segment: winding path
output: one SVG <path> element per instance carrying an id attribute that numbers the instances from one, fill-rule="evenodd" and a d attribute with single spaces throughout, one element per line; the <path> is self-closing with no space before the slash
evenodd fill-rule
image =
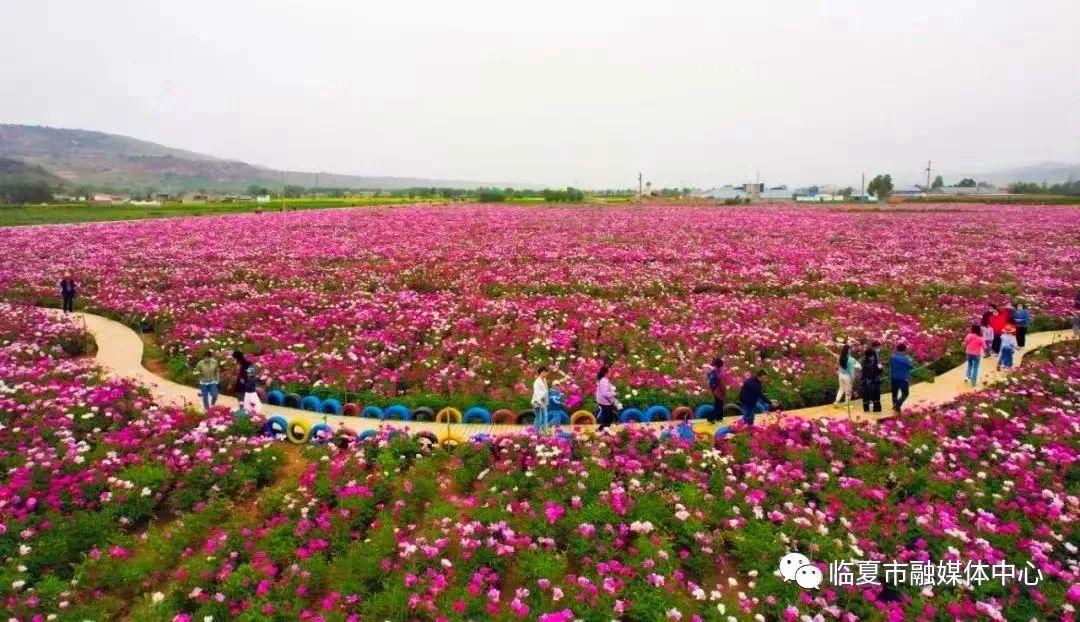
<path id="1" fill-rule="evenodd" d="M 78 312 L 74 316 L 83 322 L 97 344 L 96 362 L 111 376 L 130 379 L 148 388 L 159 402 L 202 407 L 198 389 L 176 383 L 161 377 L 143 367 L 143 341 L 137 333 L 122 323 L 93 314 Z M 407 429 L 412 432 L 430 431 L 442 438 L 448 435 L 455 435 L 462 439 L 481 433 L 494 434 L 520 433 L 524 428 L 516 425 L 444 424 L 412 421 L 404 422 L 321 414 L 287 407 L 263 405 L 264 414 L 281 415 L 289 421 L 303 421 L 309 426 L 325 421 L 335 429 L 344 428 L 357 432 L 388 425 Z M 933 382 L 913 384 L 906 407 L 945 404 L 961 394 L 974 390 L 965 381 L 965 364 L 936 377 Z M 816 419 L 824 417 L 839 418 L 849 416 L 846 410 L 824 405 L 759 416 L 758 420 L 769 421 L 781 416 L 793 416 Z M 1073 339 L 1072 330 L 1038 332 L 1027 336 L 1027 349 L 1017 352 L 1016 365 L 1021 363 L 1025 353 L 1052 343 Z M 1005 375 L 993 369 L 996 358 L 982 360 L 980 384 L 996 381 Z M 867 418 L 861 411 L 861 404 L 852 402 L 851 415 L 857 419 Z M 222 394 L 219 403 L 235 408 L 236 399 Z M 695 428 L 711 431 L 715 426 L 699 420 Z M 889 409 L 889 396 L 883 396 L 883 408 Z M 728 418 L 724 423 L 730 423 L 734 418 Z"/>

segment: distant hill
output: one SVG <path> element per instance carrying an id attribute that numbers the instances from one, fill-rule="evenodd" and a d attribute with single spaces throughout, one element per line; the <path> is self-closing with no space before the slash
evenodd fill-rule
<path id="1" fill-rule="evenodd" d="M 64 180 L 41 167 L 13 159 L 0 157 L 0 186 L 5 186 L 13 184 L 31 184 L 44 183 L 55 189 L 64 185 Z"/>
<path id="2" fill-rule="evenodd" d="M 988 182 L 1004 187 L 1015 182 L 1028 182 L 1052 184 L 1080 180 L 1080 163 L 1047 162 L 983 172 L 971 172 L 960 174 L 944 175 L 947 182 L 954 183 L 965 177 Z"/>
<path id="3" fill-rule="evenodd" d="M 135 190 L 151 188 L 171 192 L 201 189 L 225 191 L 241 191 L 254 184 L 274 188 L 281 187 L 282 171 L 178 149 L 124 136 L 94 131 L 10 124 L 0 124 L 0 157 L 20 160 L 46 169 L 73 185 L 90 185 Z M 319 173 L 320 187 L 390 189 L 418 187 L 473 188 L 484 186 L 535 188 L 540 186 L 531 185 L 406 177 L 382 177 Z M 316 174 L 312 172 L 284 171 L 284 183 L 314 187 Z"/>

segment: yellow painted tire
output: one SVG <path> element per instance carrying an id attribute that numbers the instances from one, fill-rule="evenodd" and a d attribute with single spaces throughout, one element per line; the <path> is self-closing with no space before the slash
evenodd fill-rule
<path id="1" fill-rule="evenodd" d="M 452 432 L 441 434 L 438 441 L 442 447 L 447 449 L 451 449 L 465 443 L 465 439 L 461 436 Z"/>
<path id="2" fill-rule="evenodd" d="M 310 426 L 305 422 L 301 420 L 290 421 L 286 429 L 286 434 L 289 441 L 295 444 L 303 444 L 308 441 L 310 434 Z"/>
<path id="3" fill-rule="evenodd" d="M 595 425 L 597 422 L 593 413 L 585 410 L 580 410 L 573 413 L 571 417 L 571 425 Z"/>
<path id="4" fill-rule="evenodd" d="M 461 423 L 462 419 L 462 414 L 458 409 L 451 407 L 445 407 L 438 412 L 435 417 L 436 423 Z"/>

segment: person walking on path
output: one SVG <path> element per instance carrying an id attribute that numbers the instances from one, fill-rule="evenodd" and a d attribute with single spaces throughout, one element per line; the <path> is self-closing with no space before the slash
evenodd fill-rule
<path id="1" fill-rule="evenodd" d="M 1015 334 L 1017 330 L 1011 325 L 1007 325 L 1004 329 L 1001 339 L 999 355 L 997 367 L 998 370 L 1007 369 L 1012 369 L 1014 354 L 1018 346 Z"/>
<path id="2" fill-rule="evenodd" d="M 599 432 L 610 426 L 614 421 L 615 412 L 616 394 L 615 388 L 609 377 L 610 368 L 604 364 L 597 373 L 597 384 L 595 397 L 599 408 L 599 426 L 596 430 Z"/>
<path id="3" fill-rule="evenodd" d="M 967 365 L 965 379 L 973 386 L 977 386 L 981 359 L 984 351 L 985 343 L 980 325 L 976 324 L 972 324 L 969 332 L 965 337 L 964 344 L 967 361 Z"/>
<path id="4" fill-rule="evenodd" d="M 261 401 L 258 394 L 258 389 L 259 381 L 257 375 L 257 369 L 253 366 L 249 366 L 246 371 L 246 378 L 243 385 L 243 394 L 242 407 L 249 415 L 253 414 L 257 414 L 261 412 Z"/>
<path id="5" fill-rule="evenodd" d="M 1015 335 L 1017 343 L 1019 349 L 1023 349 L 1026 344 L 1026 336 L 1031 319 L 1031 314 L 1025 303 L 1018 303 L 1013 312 L 1013 321 L 1016 331 Z"/>
<path id="6" fill-rule="evenodd" d="M 989 311 L 983 314 L 980 326 L 981 334 L 984 341 L 984 349 L 983 354 L 984 358 L 989 358 L 993 351 L 994 332 L 990 324 L 990 319 L 992 315 Z"/>
<path id="7" fill-rule="evenodd" d="M 841 400 L 843 400 L 845 405 L 850 409 L 850 403 L 853 397 L 853 384 L 856 371 L 861 369 L 861 366 L 852 354 L 850 344 L 845 344 L 840 353 L 838 360 L 838 382 L 839 386 L 834 402 L 834 406 L 841 407 Z"/>
<path id="8" fill-rule="evenodd" d="M 748 425 L 753 425 L 756 413 L 768 411 L 769 403 L 766 399 L 763 390 L 763 384 L 767 376 L 765 370 L 759 370 L 754 374 L 747 378 L 742 385 L 739 394 L 739 407 L 742 414 L 742 421 Z"/>
<path id="9" fill-rule="evenodd" d="M 248 378 L 248 369 L 253 365 L 240 350 L 233 350 L 232 357 L 236 362 L 238 369 L 233 388 L 233 393 L 241 403 L 243 403 L 245 388 Z"/>
<path id="10" fill-rule="evenodd" d="M 534 424 L 539 434 L 544 435 L 550 426 L 550 422 L 548 418 L 549 394 L 549 389 L 548 382 L 549 372 L 546 365 L 540 365 L 537 370 L 537 376 L 534 381 L 531 403 L 535 415 Z"/>
<path id="11" fill-rule="evenodd" d="M 76 283 L 72 276 L 68 272 L 61 280 L 59 284 L 62 301 L 62 308 L 64 313 L 67 314 L 74 311 L 74 301 L 76 294 Z"/>
<path id="12" fill-rule="evenodd" d="M 1006 308 L 1000 308 L 996 305 L 992 305 L 994 312 L 990 319 L 990 326 L 993 330 L 994 334 L 992 345 L 992 349 L 993 353 L 999 353 L 1001 337 L 1006 326 L 1010 324 L 1011 320 L 1011 311 Z"/>
<path id="13" fill-rule="evenodd" d="M 1080 338 L 1080 289 L 1078 289 L 1075 294 L 1074 301 L 1074 305 L 1072 321 L 1072 326 L 1075 339 L 1076 338 Z"/>
<path id="14" fill-rule="evenodd" d="M 196 368 L 204 410 L 208 410 L 215 405 L 219 396 L 219 386 L 220 382 L 219 371 L 219 363 L 212 355 L 212 353 L 208 350 L 196 365 Z"/>
<path id="15" fill-rule="evenodd" d="M 907 347 L 905 343 L 898 343 L 890 359 L 890 379 L 892 408 L 895 413 L 901 413 L 902 405 L 909 395 L 911 374 L 914 364 L 913 360 L 906 353 Z"/>
<path id="16" fill-rule="evenodd" d="M 713 359 L 711 368 L 707 375 L 707 383 L 710 393 L 713 398 L 713 408 L 706 418 L 711 425 L 724 416 L 724 411 L 725 399 L 727 391 L 727 384 L 723 374 L 723 360 L 719 356 Z"/>
<path id="17" fill-rule="evenodd" d="M 878 351 L 881 342 L 874 341 L 865 351 L 862 363 L 862 374 L 863 412 L 881 413 L 881 398 L 882 370 Z"/>

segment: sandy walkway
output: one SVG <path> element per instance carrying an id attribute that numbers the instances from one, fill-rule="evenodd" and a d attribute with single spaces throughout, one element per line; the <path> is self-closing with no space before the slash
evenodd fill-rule
<path id="1" fill-rule="evenodd" d="M 145 369 L 142 364 L 143 342 L 133 330 L 118 322 L 89 313 L 76 313 L 96 340 L 98 350 L 95 361 L 110 375 L 130 379 L 147 387 L 159 402 L 202 407 L 198 389 L 167 380 Z M 264 413 L 284 416 L 289 421 L 300 420 L 310 425 L 324 421 L 336 429 L 342 427 L 359 432 L 386 424 L 408 429 L 413 432 L 424 430 L 433 432 L 442 437 L 451 434 L 464 438 L 480 433 L 499 434 L 521 432 L 523 427 L 511 425 L 441 424 L 426 422 L 402 422 L 319 414 L 291 408 L 264 405 Z M 923 382 L 913 386 L 906 407 L 947 403 L 958 395 L 973 390 L 964 380 L 965 366 L 961 365 L 937 377 L 934 382 Z M 1056 342 L 1072 339 L 1072 330 L 1039 332 L 1027 336 L 1027 349 L 1017 353 L 1016 363 L 1020 364 L 1026 352 Z M 759 416 L 759 420 L 766 421 L 781 416 L 812 418 L 848 416 L 846 411 L 827 405 L 793 410 L 774 415 Z M 995 357 L 982 361 L 980 384 L 996 381 L 1004 374 L 994 371 Z M 864 418 L 860 403 L 852 403 L 851 414 L 858 419 Z M 222 395 L 218 403 L 236 407 L 236 399 Z M 889 395 L 883 395 L 883 409 L 890 411 Z M 699 429 L 715 428 L 701 420 L 694 426 Z"/>

